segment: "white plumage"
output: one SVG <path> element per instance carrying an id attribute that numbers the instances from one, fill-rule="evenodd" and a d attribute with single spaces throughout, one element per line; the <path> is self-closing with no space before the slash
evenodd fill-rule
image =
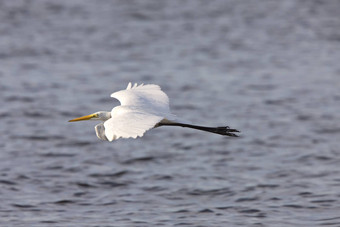
<path id="1" fill-rule="evenodd" d="M 143 136 L 146 131 L 155 127 L 166 125 L 169 126 L 176 126 L 187 127 L 214 133 L 236 137 L 236 135 L 230 132 L 239 132 L 235 129 L 231 129 L 228 127 L 223 127 L 213 128 L 180 123 L 173 114 L 171 114 L 169 106 L 169 98 L 161 89 L 158 85 L 151 84 L 145 85 L 139 85 L 129 83 L 126 89 L 111 94 L 111 97 L 118 99 L 122 105 L 113 108 L 111 112 L 101 111 L 95 113 L 71 120 L 69 121 L 94 120 L 98 120 L 103 121 L 96 125 L 95 128 L 96 134 L 99 139 L 111 141 L 121 138 L 135 138 Z"/>
<path id="2" fill-rule="evenodd" d="M 138 86 L 136 82 L 133 87 L 130 82 L 127 87 L 126 90 L 122 90 L 111 94 L 111 97 L 115 98 L 119 100 L 122 106 L 130 106 L 137 107 L 145 111 L 151 112 L 160 113 L 170 114 L 169 101 L 168 97 L 161 89 L 158 85 L 151 84 L 147 85 L 142 84 Z"/>
<path id="3" fill-rule="evenodd" d="M 141 137 L 148 130 L 155 127 L 155 125 L 165 118 L 173 118 L 171 115 L 169 105 L 169 100 L 167 96 L 158 85 L 139 85 L 135 84 L 132 86 L 130 82 L 126 89 L 111 94 L 111 97 L 118 99 L 122 105 L 113 108 L 111 112 L 111 118 L 104 122 L 105 132 L 106 137 L 110 141 L 121 138 L 134 138 Z"/>

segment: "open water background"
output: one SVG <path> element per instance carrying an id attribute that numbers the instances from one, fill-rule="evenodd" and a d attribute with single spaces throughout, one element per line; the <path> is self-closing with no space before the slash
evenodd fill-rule
<path id="1" fill-rule="evenodd" d="M 0 189 L 0 226 L 340 226 L 340 1 L 222 1 L 206 1 L 152 0 L 148 1 L 20 0 L 9 1 L 1 0 L 0 5 Z M 108 96 L 113 92 L 125 88 L 129 81 L 159 84 L 169 96 L 173 113 L 194 123 L 215 126 L 229 125 L 242 131 L 242 138 L 235 139 L 182 128 L 158 128 L 135 140 L 119 140 L 112 143 L 98 141 L 93 130 L 95 122 L 67 123 L 69 119 L 101 110 L 109 110 L 119 103 Z"/>

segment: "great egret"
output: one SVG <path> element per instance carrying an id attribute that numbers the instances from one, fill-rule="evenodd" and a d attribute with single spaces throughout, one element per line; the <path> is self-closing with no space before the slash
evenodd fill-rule
<path id="1" fill-rule="evenodd" d="M 168 96 L 164 93 L 158 85 L 151 84 L 145 85 L 142 84 L 138 86 L 136 83 L 132 86 L 131 81 L 125 90 L 122 90 L 111 94 L 111 97 L 118 99 L 122 105 L 113 108 L 111 112 L 103 111 L 96 112 L 92 114 L 70 120 L 68 121 L 71 122 L 86 120 L 98 120 L 103 122 L 96 125 L 95 128 L 96 134 L 99 139 L 111 141 L 121 138 L 134 138 L 141 137 L 147 130 L 162 126 L 178 126 L 201 130 L 222 135 L 234 137 L 239 137 L 233 132 L 239 132 L 238 130 L 227 127 L 206 127 L 183 123 L 179 122 L 174 115 L 170 113 L 169 102 Z"/>

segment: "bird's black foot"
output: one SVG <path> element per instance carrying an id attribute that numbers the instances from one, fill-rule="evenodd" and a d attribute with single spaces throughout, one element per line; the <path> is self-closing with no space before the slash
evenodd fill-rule
<path id="1" fill-rule="evenodd" d="M 240 132 L 240 131 L 236 129 L 232 129 L 228 126 L 225 127 L 226 131 L 231 132 Z"/>
<path id="2" fill-rule="evenodd" d="M 239 130 L 230 128 L 231 127 L 228 126 L 224 127 L 218 127 L 217 129 L 219 133 L 220 134 L 233 137 L 240 137 L 236 134 L 234 133 L 236 132 L 240 132 Z"/>

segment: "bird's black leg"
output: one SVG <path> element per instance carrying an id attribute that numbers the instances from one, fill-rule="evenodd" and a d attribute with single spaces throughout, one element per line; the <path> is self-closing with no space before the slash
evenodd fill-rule
<path id="1" fill-rule="evenodd" d="M 234 133 L 239 132 L 241 132 L 240 131 L 236 129 L 232 129 L 228 126 L 222 127 L 207 127 L 194 125 L 181 123 L 174 122 L 168 121 L 162 121 L 155 126 L 155 127 L 164 126 L 177 126 L 190 128 L 200 130 L 218 134 L 233 137 L 240 137 Z"/>

